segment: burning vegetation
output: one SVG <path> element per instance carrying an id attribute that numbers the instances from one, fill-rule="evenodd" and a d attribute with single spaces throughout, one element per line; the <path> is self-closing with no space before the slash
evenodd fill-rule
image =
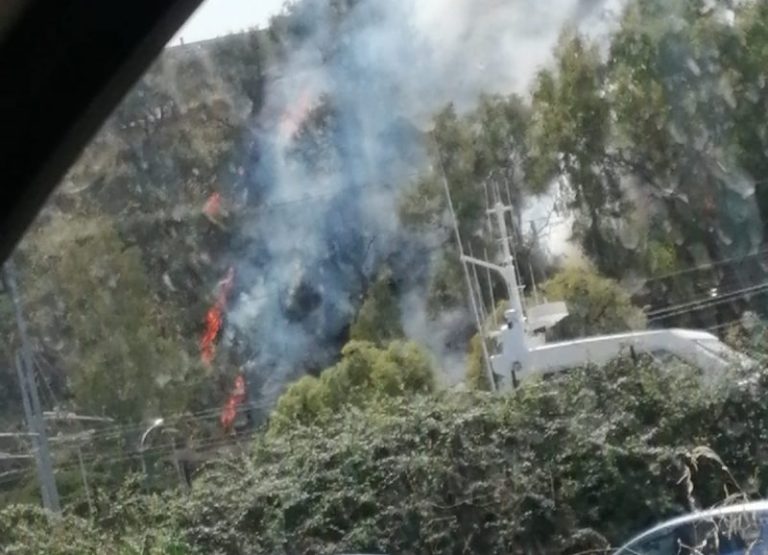
<path id="1" fill-rule="evenodd" d="M 211 365 L 215 357 L 216 351 L 216 344 L 222 327 L 228 299 L 234 284 L 235 272 L 233 267 L 230 267 L 225 276 L 217 285 L 216 297 L 214 303 L 206 313 L 205 320 L 205 328 L 200 340 L 200 352 L 201 360 L 207 365 Z"/>

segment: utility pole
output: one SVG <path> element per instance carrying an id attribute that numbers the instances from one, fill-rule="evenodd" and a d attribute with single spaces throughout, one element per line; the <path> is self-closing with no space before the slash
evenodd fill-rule
<path id="1" fill-rule="evenodd" d="M 45 472 L 41 461 L 39 445 L 39 434 L 35 431 L 34 419 L 28 392 L 28 388 L 20 354 L 17 351 L 15 359 L 15 365 L 22 398 L 22 402 L 29 434 L 32 439 L 34 456 L 41 493 L 43 507 L 50 510 L 51 500 L 48 488 L 44 479 Z"/>
<path id="2" fill-rule="evenodd" d="M 90 436 L 93 431 L 92 429 L 89 433 L 66 437 L 57 437 L 51 438 L 51 442 L 75 440 L 80 473 L 90 514 L 95 516 L 95 506 L 94 506 L 82 452 L 82 441 Z M 5 438 L 19 438 L 32 439 L 36 438 L 38 434 L 34 433 L 14 432 L 4 432 L 0 434 L 0 439 Z M 36 459 L 34 455 L 24 454 L 18 455 L 0 452 L 0 460 L 21 460 Z"/>
<path id="3" fill-rule="evenodd" d="M 16 358 L 16 367 L 28 429 L 33 438 L 35 449 L 35 457 L 43 504 L 44 508 L 54 514 L 59 514 L 61 510 L 59 497 L 54 475 L 52 459 L 44 422 L 42 410 L 34 374 L 34 362 L 26 324 L 21 307 L 14 264 L 9 259 L 4 266 L 4 280 L 12 302 L 21 345 L 21 349 Z"/>

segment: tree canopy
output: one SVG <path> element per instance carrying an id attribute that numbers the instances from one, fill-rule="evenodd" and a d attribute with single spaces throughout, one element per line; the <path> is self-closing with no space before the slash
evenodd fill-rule
<path id="1" fill-rule="evenodd" d="M 541 286 L 542 293 L 551 301 L 565 301 L 570 314 L 550 331 L 552 338 L 569 339 L 641 329 L 645 324 L 645 317 L 642 311 L 633 304 L 629 295 L 616 281 L 603 277 L 586 267 L 580 266 L 570 266 L 559 272 Z"/>
<path id="2" fill-rule="evenodd" d="M 298 425 L 305 425 L 330 418 L 346 405 L 363 406 L 382 397 L 410 396 L 431 391 L 435 388 L 435 376 L 432 362 L 428 354 L 416 344 L 398 341 L 390 343 L 386 348 L 379 348 L 370 342 L 352 341 L 343 348 L 340 362 L 322 372 L 319 378 L 306 376 L 290 386 L 278 401 L 271 415 L 270 430 L 280 433 Z"/>

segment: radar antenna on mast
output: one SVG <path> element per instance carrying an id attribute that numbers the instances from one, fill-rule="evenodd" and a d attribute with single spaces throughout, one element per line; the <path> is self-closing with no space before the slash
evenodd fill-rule
<path id="1" fill-rule="evenodd" d="M 504 314 L 504 324 L 490 335 L 479 325 L 484 345 L 490 340 L 499 346 L 489 358 L 491 375 L 500 377 L 497 383 L 501 387 L 516 387 L 523 380 L 531 376 L 556 373 L 583 366 L 605 364 L 629 351 L 654 355 L 665 352 L 701 369 L 711 376 L 734 366 L 750 366 L 755 362 L 728 347 L 712 334 L 696 330 L 672 329 L 640 331 L 611 335 L 602 335 L 549 344 L 542 333 L 568 316 L 567 306 L 562 302 L 536 304 L 526 312 L 522 298 L 516 263 L 510 247 L 505 214 L 514 210 L 498 201 L 489 211 L 495 218 L 501 238 L 502 252 L 501 265 L 460 253 L 462 263 L 483 267 L 497 273 L 503 278 L 509 295 L 510 307 Z"/>

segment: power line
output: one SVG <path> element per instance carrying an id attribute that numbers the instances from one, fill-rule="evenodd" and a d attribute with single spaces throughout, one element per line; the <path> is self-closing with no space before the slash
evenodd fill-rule
<path id="1" fill-rule="evenodd" d="M 222 408 L 214 408 L 192 414 L 181 414 L 164 417 L 165 422 L 169 424 L 180 424 L 197 422 L 215 419 L 219 417 Z M 147 427 L 146 423 L 138 425 L 115 426 L 89 434 L 83 438 L 90 442 L 96 439 L 107 439 L 111 437 L 123 436 L 129 432 L 137 432 L 143 430 Z M 238 410 L 242 412 L 249 409 L 272 408 L 272 404 L 260 403 L 248 403 L 239 405 Z M 69 438 L 65 436 L 60 438 L 65 441 Z M 59 439 L 55 435 L 53 439 Z"/>
<path id="2" fill-rule="evenodd" d="M 710 294 L 677 304 L 664 307 L 651 311 L 646 311 L 645 315 L 652 318 L 663 316 L 665 313 L 672 312 L 691 307 L 702 307 L 721 300 L 732 299 L 753 292 L 754 289 L 759 289 L 766 286 L 762 284 L 757 286 L 752 286 L 744 289 L 722 293 Z"/>
<path id="3" fill-rule="evenodd" d="M 146 422 L 141 424 L 117 425 L 103 428 L 95 432 L 88 437 L 92 440 L 97 439 L 102 440 L 114 437 L 121 437 L 131 431 L 136 432 L 144 430 L 147 426 Z M 166 422 L 181 423 L 200 421 L 218 418 L 222 409 L 220 406 L 193 413 L 171 415 L 163 418 Z M 267 409 L 272 407 L 272 404 L 254 402 L 239 405 L 239 410 L 256 409 Z"/>
<path id="4" fill-rule="evenodd" d="M 768 245 L 766 247 L 753 253 L 745 255 L 723 259 L 713 262 L 696 266 L 690 267 L 684 269 L 659 276 L 655 276 L 647 279 L 646 281 L 651 282 L 658 281 L 703 270 L 710 269 L 735 262 L 743 261 L 752 258 L 768 254 Z"/>
<path id="5" fill-rule="evenodd" d="M 253 430 L 236 437 L 229 436 L 218 438 L 210 438 L 195 444 L 188 449 L 196 450 L 213 449 L 220 447 L 233 446 L 238 446 L 238 439 L 248 439 L 253 437 L 260 433 L 260 430 Z M 87 463 L 92 464 L 111 464 L 139 458 L 142 454 L 138 452 L 131 452 L 124 454 L 104 457 L 98 455 L 82 459 Z M 152 455 L 161 457 L 172 455 L 175 449 L 165 444 L 148 448 L 143 451 L 143 455 Z M 57 470 L 71 469 L 77 467 L 80 462 L 71 462 L 69 463 L 57 465 Z"/>
<path id="6" fill-rule="evenodd" d="M 738 318 L 724 323 L 707 328 L 707 331 L 717 331 L 721 329 L 729 327 L 735 324 L 739 324 L 742 323 L 742 319 Z"/>
<path id="7" fill-rule="evenodd" d="M 707 303 L 703 303 L 693 307 L 661 315 L 650 319 L 646 322 L 651 323 L 662 321 L 674 317 L 692 313 L 729 303 L 734 301 L 734 299 L 722 299 Z M 768 293 L 768 286 L 759 292 L 754 292 L 755 295 L 762 295 Z"/>
<path id="8" fill-rule="evenodd" d="M 642 312 L 647 316 L 652 316 L 669 310 L 678 308 L 691 303 L 702 302 L 710 300 L 714 300 L 721 298 L 725 295 L 730 295 L 732 292 L 727 292 L 720 293 L 720 289 L 726 289 L 731 285 L 738 287 L 742 286 L 742 280 L 735 278 L 729 280 L 719 281 L 717 287 L 711 287 L 707 293 L 702 296 L 692 298 L 673 305 L 650 307 Z"/>
<path id="9" fill-rule="evenodd" d="M 713 297 L 708 301 L 704 301 L 689 303 L 679 306 L 679 309 L 671 306 L 672 310 L 665 310 L 659 315 L 649 318 L 648 323 L 653 322 L 684 314 L 693 312 L 731 302 L 739 296 L 748 294 L 753 295 L 761 295 L 768 292 L 768 281 L 764 284 L 732 292 L 724 296 Z"/>
<path id="10" fill-rule="evenodd" d="M 648 311 L 645 315 L 653 317 L 669 312 L 698 305 L 704 305 L 728 298 L 732 298 L 751 293 L 757 290 L 760 290 L 768 286 L 768 281 L 758 284 L 737 290 L 723 293 L 712 294 L 683 303 L 666 307 L 653 311 Z"/>
<path id="11" fill-rule="evenodd" d="M 215 449 L 228 446 L 237 447 L 240 439 L 251 439 L 263 431 L 259 429 L 255 429 L 238 436 L 228 436 L 216 438 L 209 438 L 188 447 L 194 451 Z M 89 457 L 83 457 L 83 464 L 101 464 L 113 464 L 137 459 L 142 455 L 139 451 L 112 456 L 97 455 Z M 178 449 L 165 444 L 148 448 L 143 451 L 144 455 L 151 455 L 161 457 L 172 456 Z M 54 465 L 56 471 L 65 471 L 74 469 L 81 465 L 80 460 L 61 464 Z M 10 470 L 7 474 L 13 473 L 20 474 L 28 473 L 32 468 Z M 18 477 L 8 480 L 0 480 L 0 485 L 17 482 L 23 478 Z"/>

